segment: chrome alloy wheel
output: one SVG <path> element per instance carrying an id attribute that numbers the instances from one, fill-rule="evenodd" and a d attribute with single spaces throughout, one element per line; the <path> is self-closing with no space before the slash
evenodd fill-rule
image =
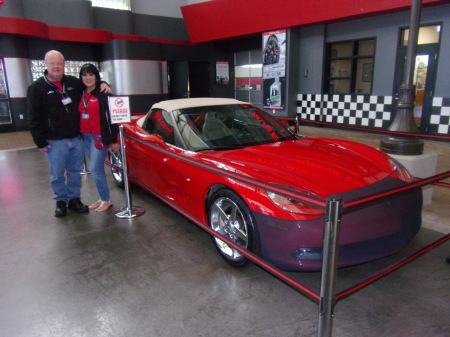
<path id="1" fill-rule="evenodd" d="M 123 168 L 123 166 L 121 153 L 120 151 L 118 152 L 110 152 L 109 156 L 110 162 L 110 164 L 121 169 Z M 119 187 L 123 187 L 124 185 L 124 181 L 123 172 L 114 168 L 115 167 L 111 167 L 111 171 L 112 173 L 113 179 L 115 182 Z"/>
<path id="2" fill-rule="evenodd" d="M 249 240 L 248 233 L 247 223 L 241 209 L 235 201 L 228 197 L 218 197 L 213 203 L 210 210 L 210 222 L 211 228 L 241 248 L 248 249 Z M 215 242 L 217 247 L 223 256 L 230 262 L 239 264 L 246 259 L 245 255 L 230 246 L 221 239 L 214 237 Z"/>

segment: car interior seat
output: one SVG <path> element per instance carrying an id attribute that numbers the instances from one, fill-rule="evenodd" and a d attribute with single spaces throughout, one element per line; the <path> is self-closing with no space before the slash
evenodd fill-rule
<path id="1" fill-rule="evenodd" d="M 191 150 L 195 150 L 201 148 L 206 148 L 207 144 L 202 140 L 193 128 L 193 121 L 189 122 L 185 116 L 180 114 L 177 119 L 178 128 L 180 131 L 181 135 L 184 140 L 186 144 L 187 149 Z"/>
<path id="2" fill-rule="evenodd" d="M 211 140 L 215 140 L 223 138 L 227 136 L 232 135 L 232 133 L 227 127 L 221 120 L 217 118 L 217 112 L 207 112 L 206 114 L 205 121 L 203 125 L 203 134 L 205 138 Z"/>

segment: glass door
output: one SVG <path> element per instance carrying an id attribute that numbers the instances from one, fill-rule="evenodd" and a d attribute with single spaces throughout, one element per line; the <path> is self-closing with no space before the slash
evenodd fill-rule
<path id="1" fill-rule="evenodd" d="M 416 58 L 414 71 L 413 84 L 416 87 L 415 94 L 414 121 L 419 128 L 422 123 L 422 119 L 424 103 L 425 92 L 427 87 L 427 74 L 430 56 L 429 54 L 425 54 L 421 55 L 417 55 Z"/>
<path id="2" fill-rule="evenodd" d="M 432 100 L 435 78 L 437 51 L 437 47 L 427 46 L 418 46 L 414 70 L 413 83 L 416 89 L 415 94 L 414 120 L 417 126 L 422 133 L 427 133 L 428 129 L 432 105 Z M 394 95 L 396 103 L 398 103 L 398 91 L 403 80 L 404 68 L 406 56 L 406 48 L 400 51 L 400 55 L 397 64 L 399 67 L 399 62 L 402 62 L 400 67 L 401 71 L 397 71 L 395 83 L 395 93 Z"/>
<path id="3" fill-rule="evenodd" d="M 421 27 L 419 30 L 419 39 L 417 47 L 413 79 L 413 85 L 415 85 L 415 105 L 413 113 L 414 120 L 421 133 L 427 133 L 429 126 L 431 112 L 437 62 L 440 33 L 440 25 Z M 395 104 L 398 104 L 398 91 L 403 81 L 406 58 L 407 46 L 409 31 L 406 29 L 402 31 L 401 44 L 398 53 L 396 64 L 396 70 L 394 82 L 394 92 Z"/>

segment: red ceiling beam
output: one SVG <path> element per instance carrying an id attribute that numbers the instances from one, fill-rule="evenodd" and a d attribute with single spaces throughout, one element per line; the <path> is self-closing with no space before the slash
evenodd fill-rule
<path id="1" fill-rule="evenodd" d="M 94 43 L 105 43 L 113 38 L 113 34 L 110 32 L 100 30 L 75 28 L 65 27 L 49 26 L 49 40 L 60 41 L 85 42 Z"/>
<path id="2" fill-rule="evenodd" d="M 411 7 L 412 0 L 281 0 L 277 1 L 261 0 L 215 0 L 190 5 L 182 6 L 181 9 L 191 42 L 198 43 L 254 34 L 277 29 L 328 22 L 346 18 L 353 18 L 405 10 Z M 424 5 L 448 4 L 449 0 L 422 0 Z"/>
<path id="3" fill-rule="evenodd" d="M 81 42 L 96 43 L 104 43 L 111 40 L 122 40 L 149 41 L 162 43 L 181 44 L 190 44 L 190 41 L 177 40 L 155 39 L 134 35 L 114 34 L 108 31 L 93 29 L 75 28 L 67 27 L 49 26 L 41 22 L 27 19 L 6 17 L 0 17 L 0 34 L 4 34 L 19 35 L 31 37 L 47 39 L 57 41 Z"/>
<path id="4" fill-rule="evenodd" d="M 41 38 L 48 38 L 48 26 L 45 24 L 37 21 L 25 19 L 17 18 L 4 17 L 0 17 L 0 33 L 30 36 Z"/>

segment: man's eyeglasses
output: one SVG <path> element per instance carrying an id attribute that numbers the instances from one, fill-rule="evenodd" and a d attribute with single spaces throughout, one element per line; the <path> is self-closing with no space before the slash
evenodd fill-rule
<path id="1" fill-rule="evenodd" d="M 58 66 L 64 66 L 64 62 L 50 62 L 52 63 L 47 63 L 47 66 L 53 67 Z"/>

